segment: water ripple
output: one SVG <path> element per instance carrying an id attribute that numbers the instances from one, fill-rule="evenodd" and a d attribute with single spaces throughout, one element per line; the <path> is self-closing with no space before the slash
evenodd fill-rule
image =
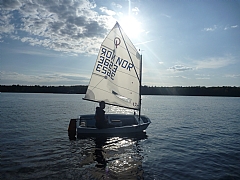
<path id="1" fill-rule="evenodd" d="M 85 138 L 72 141 L 68 140 L 67 129 L 69 120 L 76 117 L 80 114 L 86 114 L 94 112 L 96 105 L 81 101 L 82 95 L 35 94 L 2 93 L 0 101 L 0 118 L 1 122 L 0 131 L 1 140 L 0 145 L 0 179 L 157 179 L 169 179 L 177 180 L 196 179 L 240 179 L 240 130 L 239 111 L 240 103 L 239 98 L 195 97 L 160 96 L 143 96 L 143 113 L 149 116 L 152 122 L 147 130 L 147 134 L 141 136 L 105 137 Z M 119 111 L 111 107 L 109 111 Z"/>

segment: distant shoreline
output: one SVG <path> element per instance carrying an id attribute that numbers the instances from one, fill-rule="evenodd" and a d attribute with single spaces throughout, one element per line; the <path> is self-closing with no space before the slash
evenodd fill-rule
<path id="1" fill-rule="evenodd" d="M 223 86 L 221 87 L 211 87 L 197 86 L 183 87 L 179 86 L 175 87 L 158 87 L 142 86 L 142 90 L 141 88 L 142 95 L 169 95 L 190 96 L 213 96 L 234 97 L 240 97 L 240 87 Z M 87 86 L 83 85 L 69 86 L 44 86 L 36 85 L 32 86 L 22 85 L 0 85 L 0 92 L 5 92 L 26 93 L 48 93 L 69 94 L 85 94 L 86 90 L 87 90 Z"/>

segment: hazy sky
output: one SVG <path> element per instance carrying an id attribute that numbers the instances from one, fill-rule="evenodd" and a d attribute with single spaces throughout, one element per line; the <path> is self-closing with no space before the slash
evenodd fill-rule
<path id="1" fill-rule="evenodd" d="M 143 54 L 143 85 L 158 86 L 240 86 L 240 0 L 234 0 L 119 0 L 47 0 L 0 0 L 0 84 L 5 85 L 19 84 L 24 85 L 87 85 L 89 81 L 101 42 L 113 26 L 117 20 L 136 47 L 141 49 Z"/>

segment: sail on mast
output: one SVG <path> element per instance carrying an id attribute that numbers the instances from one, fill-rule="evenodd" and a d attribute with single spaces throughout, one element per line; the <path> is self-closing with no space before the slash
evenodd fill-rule
<path id="1" fill-rule="evenodd" d="M 100 48 L 90 81 L 87 91 L 83 99 L 97 102 L 101 101 L 105 101 L 105 103 L 117 106 L 133 109 L 139 110 L 140 106 L 140 96 L 139 96 L 141 80 L 141 57 L 139 53 L 135 47 L 117 22 L 113 28 L 104 40 Z"/>

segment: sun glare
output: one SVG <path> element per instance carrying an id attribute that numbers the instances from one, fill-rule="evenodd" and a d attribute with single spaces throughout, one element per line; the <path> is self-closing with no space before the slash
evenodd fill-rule
<path id="1" fill-rule="evenodd" d="M 136 38 L 141 34 L 139 33 L 143 32 L 142 28 L 141 27 L 141 23 L 138 21 L 132 16 L 127 16 L 123 18 L 122 18 L 119 22 L 124 31 L 128 36 L 130 38 Z"/>

